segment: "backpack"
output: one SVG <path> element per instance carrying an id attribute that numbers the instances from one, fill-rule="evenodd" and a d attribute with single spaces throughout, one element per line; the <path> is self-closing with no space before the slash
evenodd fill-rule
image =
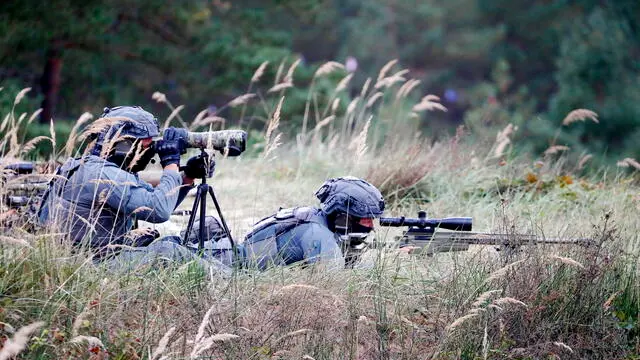
<path id="1" fill-rule="evenodd" d="M 41 198 L 39 207 L 36 213 L 36 219 L 40 225 L 46 225 L 50 221 L 49 216 L 50 207 L 49 198 L 51 195 L 51 191 L 55 192 L 55 196 L 61 196 L 68 181 L 72 177 L 82 164 L 85 159 L 79 158 L 69 160 L 57 168 L 55 174 L 49 182 L 47 188 Z"/>
<path id="2" fill-rule="evenodd" d="M 244 243 L 247 244 L 258 242 L 266 239 L 280 236 L 285 233 L 290 231 L 298 225 L 313 222 L 322 224 L 316 215 L 317 209 L 310 207 L 295 207 L 293 208 L 280 208 L 278 212 L 274 214 L 264 218 L 254 225 L 251 231 L 245 237 Z"/>

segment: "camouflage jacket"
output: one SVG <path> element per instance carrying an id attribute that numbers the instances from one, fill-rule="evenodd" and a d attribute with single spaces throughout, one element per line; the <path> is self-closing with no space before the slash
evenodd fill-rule
<path id="1" fill-rule="evenodd" d="M 122 170 L 116 165 L 94 155 L 90 155 L 83 158 L 67 160 L 57 171 L 56 175 L 50 183 L 39 212 L 39 220 L 42 225 L 55 227 L 57 231 L 67 233 L 75 245 L 86 244 L 99 253 L 109 244 L 127 244 L 127 233 L 133 228 L 136 218 L 153 223 L 160 223 L 168 220 L 172 212 L 184 198 L 191 186 L 182 186 L 182 176 L 176 171 L 164 171 L 158 186 L 154 188 L 149 184 L 143 181 L 135 174 Z"/>

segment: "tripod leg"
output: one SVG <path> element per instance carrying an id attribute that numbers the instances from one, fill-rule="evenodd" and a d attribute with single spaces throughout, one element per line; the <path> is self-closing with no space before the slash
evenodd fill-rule
<path id="1" fill-rule="evenodd" d="M 224 230 L 231 244 L 233 251 L 235 255 L 236 248 L 235 243 L 232 237 L 229 229 L 225 221 L 218 202 L 212 187 L 209 187 L 208 191 L 211 197 L 216 208 L 216 210 L 220 218 L 221 223 Z"/>
<path id="2" fill-rule="evenodd" d="M 211 189 L 207 184 L 201 184 L 202 190 L 199 195 L 200 195 L 200 203 L 199 226 L 199 236 L 198 251 L 201 256 L 204 249 L 204 245 L 205 237 L 207 236 L 206 231 L 205 225 L 206 215 L 206 202 L 207 192 L 205 188 Z"/>
<path id="3" fill-rule="evenodd" d="M 185 246 L 187 245 L 187 239 L 189 236 L 193 227 L 196 211 L 197 213 L 198 206 L 201 200 L 201 190 L 198 186 L 196 195 L 194 201 L 189 219 L 184 238 L 182 240 L 182 245 Z"/>

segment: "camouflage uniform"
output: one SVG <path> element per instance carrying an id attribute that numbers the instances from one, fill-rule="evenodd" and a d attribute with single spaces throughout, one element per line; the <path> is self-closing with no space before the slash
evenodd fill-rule
<path id="1" fill-rule="evenodd" d="M 338 212 L 362 218 L 375 218 L 380 216 L 384 208 L 384 201 L 379 191 L 365 180 L 349 177 L 327 180 L 316 193 L 322 204 L 321 208 L 305 207 L 282 209 L 275 214 L 259 221 L 245 238 L 244 242 L 239 245 L 236 260 L 241 262 L 243 266 L 264 269 L 270 266 L 286 265 L 302 262 L 306 264 L 321 263 L 333 268 L 345 268 L 345 259 L 342 253 L 342 239 L 344 234 L 338 233 L 332 220 Z M 217 259 L 226 264 L 231 266 L 231 248 L 216 220 L 212 217 L 207 223 L 207 234 L 216 234 L 208 239 L 214 248 L 205 246 L 205 257 Z M 193 243 L 197 243 L 197 234 L 193 233 Z"/>
<path id="2" fill-rule="evenodd" d="M 39 213 L 40 222 L 59 231 L 67 233 L 75 246 L 88 245 L 99 257 L 108 252 L 106 246 L 114 244 L 135 245 L 129 235 L 137 219 L 153 223 L 160 223 L 168 220 L 172 212 L 185 197 L 190 187 L 182 187 L 182 176 L 178 171 L 164 170 L 158 186 L 154 188 L 140 179 L 137 174 L 125 170 L 118 165 L 99 156 L 103 145 L 109 136 L 117 132 L 118 136 L 129 136 L 140 139 L 159 136 L 159 127 L 153 115 L 137 107 L 118 107 L 108 112 L 102 117 L 127 117 L 133 121 L 119 121 L 99 135 L 92 154 L 79 158 L 67 160 L 57 171 L 56 176 L 52 181 Z"/>

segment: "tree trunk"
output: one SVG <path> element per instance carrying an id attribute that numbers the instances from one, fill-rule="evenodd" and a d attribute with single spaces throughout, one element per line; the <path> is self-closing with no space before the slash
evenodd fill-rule
<path id="1" fill-rule="evenodd" d="M 54 116 L 55 110 L 60 88 L 60 83 L 62 64 L 62 53 L 60 45 L 55 42 L 51 43 L 46 55 L 46 62 L 41 80 L 41 85 L 44 98 L 41 105 L 42 111 L 40 118 L 40 123 L 49 123 Z"/>

